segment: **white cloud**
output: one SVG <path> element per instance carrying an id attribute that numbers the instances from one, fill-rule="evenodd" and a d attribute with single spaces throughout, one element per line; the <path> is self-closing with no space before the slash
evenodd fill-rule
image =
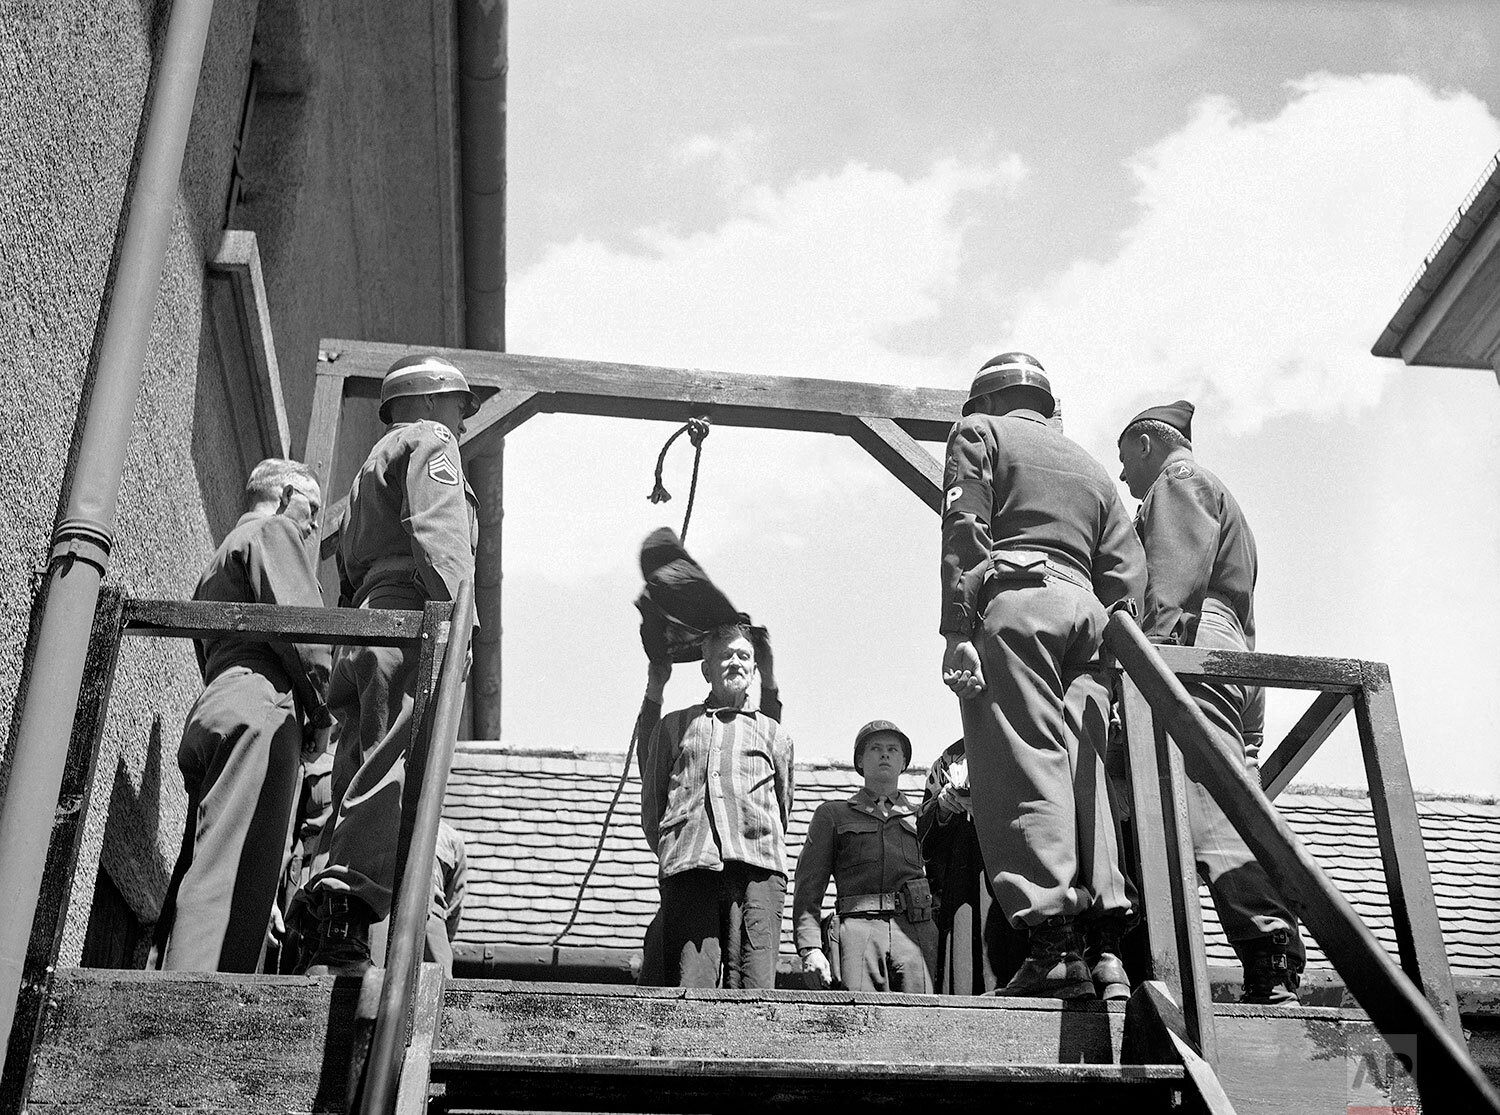
<path id="1" fill-rule="evenodd" d="M 1292 84 L 1286 107 L 1269 120 L 1248 120 L 1225 98 L 1201 101 L 1186 126 L 1131 159 L 1139 214 L 1108 257 L 1077 262 L 1023 297 L 1012 318 L 1012 336 L 1058 370 L 1063 395 L 1083 405 L 1068 408 L 1070 429 L 1094 437 L 1113 433 L 1120 415 L 1145 396 L 1182 393 L 1212 407 L 1232 430 L 1248 432 L 1273 415 L 1296 412 L 1355 412 L 1377 400 L 1390 365 L 1367 352 L 1397 304 L 1401 290 L 1475 175 L 1500 143 L 1500 128 L 1481 102 L 1466 93 L 1437 94 L 1404 75 L 1343 77 L 1320 74 Z"/>

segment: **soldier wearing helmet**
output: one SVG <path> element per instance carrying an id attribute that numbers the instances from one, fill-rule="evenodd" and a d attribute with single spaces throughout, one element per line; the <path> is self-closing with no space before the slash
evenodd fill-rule
<path id="1" fill-rule="evenodd" d="M 980 370 L 946 448 L 941 563 L 944 682 L 961 698 L 974 821 L 997 900 L 1010 922 L 1029 933 L 1028 958 L 1001 994 L 1072 998 L 1093 996 L 1096 983 L 1107 998 L 1128 997 L 1129 983 L 1118 958 L 1118 939 L 1132 910 L 1102 763 L 1109 709 L 1109 684 L 1098 660 L 1108 608 L 1143 596 L 1145 557 L 1109 473 L 1047 422 L 1056 410 L 1050 383 L 1038 360 L 1015 351 L 989 360 Z"/>
<path id="2" fill-rule="evenodd" d="M 436 356 L 416 355 L 397 360 L 383 378 L 379 414 L 389 425 L 354 478 L 337 550 L 342 606 L 393 609 L 421 609 L 428 600 L 453 600 L 462 581 L 473 579 L 477 531 L 477 502 L 464 476 L 457 439 L 479 406 L 460 370 Z M 315 869 L 299 902 L 319 922 L 310 971 L 357 973 L 369 966 L 369 926 L 389 915 L 395 849 L 419 653 L 412 647 L 340 647 L 335 661 L 328 700 L 338 724 L 333 780 L 334 816 L 321 835 Z"/>
<path id="3" fill-rule="evenodd" d="M 932 993 L 938 941 L 931 891 L 924 870 L 914 806 L 899 789 L 899 776 L 912 762 L 911 740 L 892 722 L 877 719 L 861 727 L 854 740 L 853 767 L 863 777 L 864 786 L 846 800 L 824 802 L 815 812 L 796 866 L 793 910 L 795 939 L 804 971 L 825 986 L 833 977 L 828 950 L 837 948 L 840 980 L 848 990 Z M 820 912 L 831 876 L 836 888 L 836 924 L 830 924 L 828 949 L 821 935 Z"/>

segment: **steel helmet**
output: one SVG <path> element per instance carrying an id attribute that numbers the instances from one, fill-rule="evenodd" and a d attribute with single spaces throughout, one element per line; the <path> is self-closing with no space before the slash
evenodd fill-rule
<path id="1" fill-rule="evenodd" d="M 472 417 L 479 410 L 479 402 L 472 392 L 463 373 L 451 363 L 432 355 L 412 355 L 397 360 L 386 372 L 381 385 L 379 416 L 382 422 L 390 422 L 389 407 L 392 400 L 400 397 L 460 392 L 467 397 L 464 418 Z"/>
<path id="2" fill-rule="evenodd" d="M 886 720 L 874 720 L 861 727 L 856 735 L 853 756 L 853 764 L 856 771 L 862 773 L 861 767 L 864 748 L 868 738 L 883 731 L 896 735 L 902 747 L 907 768 L 911 765 L 913 754 L 911 742 L 904 732 L 893 723 Z"/>
<path id="3" fill-rule="evenodd" d="M 1025 352 L 1007 352 L 991 359 L 984 364 L 973 380 L 968 399 L 961 410 L 964 415 L 972 413 L 974 403 L 979 397 L 1010 387 L 1029 387 L 1043 392 L 1047 398 L 1044 416 L 1051 417 L 1056 409 L 1056 402 L 1050 382 L 1039 361 Z"/>

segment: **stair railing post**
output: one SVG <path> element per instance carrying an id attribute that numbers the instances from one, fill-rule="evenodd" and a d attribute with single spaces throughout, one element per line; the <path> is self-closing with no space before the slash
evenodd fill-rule
<path id="1" fill-rule="evenodd" d="M 1405 757 L 1389 671 L 1384 664 L 1367 662 L 1362 667 L 1363 683 L 1355 696 L 1355 713 L 1402 968 L 1426 997 L 1456 1039 L 1464 1038 L 1451 971 L 1442 936 L 1414 793 Z"/>

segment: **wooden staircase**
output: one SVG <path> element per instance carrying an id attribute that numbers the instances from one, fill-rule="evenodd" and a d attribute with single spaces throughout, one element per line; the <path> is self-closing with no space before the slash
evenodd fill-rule
<path id="1" fill-rule="evenodd" d="M 595 985 L 440 979 L 431 965 L 424 967 L 402 1078 L 399 1112 L 608 1111 L 640 1112 L 838 1110 L 855 1103 L 883 1109 L 906 1103 L 938 1110 L 1073 1111 L 1088 1103 L 1127 1103 L 1130 1111 L 1214 1111 L 1195 1085 L 1190 1068 L 1162 1048 L 1161 1031 L 1118 1004 L 790 991 L 692 991 Z M 351 1047 L 357 1033 L 357 981 L 302 977 L 245 977 L 73 969 L 57 972 L 31 1081 L 29 1112 L 109 1115 L 343 1112 L 347 1099 Z M 1344 1114 L 1350 1107 L 1418 1109 L 1414 1085 L 1361 1011 L 1223 1006 L 1216 1011 L 1221 1053 L 1217 1076 L 1234 1111 L 1244 1115 Z"/>

